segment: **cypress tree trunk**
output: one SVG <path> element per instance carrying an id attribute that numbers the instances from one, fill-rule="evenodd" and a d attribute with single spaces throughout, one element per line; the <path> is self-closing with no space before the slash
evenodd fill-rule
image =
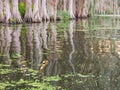
<path id="1" fill-rule="evenodd" d="M 89 11 L 89 5 L 90 7 L 89 3 L 90 4 L 88 0 L 78 0 L 77 5 L 77 17 L 80 18 L 84 18 L 88 17 L 89 13 L 88 9 Z"/>
<path id="2" fill-rule="evenodd" d="M 3 4 L 2 0 L 0 0 L 0 22 L 3 22 L 4 18 L 3 11 Z"/>
<path id="3" fill-rule="evenodd" d="M 114 0 L 113 3 L 113 14 L 117 14 L 118 12 L 118 7 L 117 2 L 118 4 L 117 0 Z"/>
<path id="4" fill-rule="evenodd" d="M 42 17 L 42 0 L 38 0 L 39 5 L 38 3 L 39 13 L 40 17 Z"/>
<path id="5" fill-rule="evenodd" d="M 35 0 L 34 3 L 34 7 L 32 19 L 33 22 L 40 22 L 41 20 L 41 18 L 39 12 L 39 0 Z"/>
<path id="6" fill-rule="evenodd" d="M 20 13 L 18 9 L 18 0 L 12 0 L 12 16 L 14 20 L 14 22 L 19 23 L 23 22 L 22 21 L 22 19 Z"/>
<path id="7" fill-rule="evenodd" d="M 69 0 L 69 10 L 68 11 L 71 19 L 75 18 L 73 10 L 74 10 L 74 4 L 73 0 Z"/>
<path id="8" fill-rule="evenodd" d="M 67 11 L 66 4 L 67 6 L 67 0 L 64 0 L 64 1 L 63 5 L 64 3 L 63 10 L 66 11 Z"/>
<path id="9" fill-rule="evenodd" d="M 99 13 L 99 9 L 98 11 L 99 5 L 98 0 L 95 0 L 94 5 L 95 5 L 94 8 L 95 6 L 94 11 L 95 13 Z"/>
<path id="10" fill-rule="evenodd" d="M 96 0 L 95 3 L 95 13 L 100 14 L 106 14 L 104 13 L 111 14 L 118 14 L 119 12 L 118 11 L 118 7 L 117 0 Z"/>
<path id="11" fill-rule="evenodd" d="M 10 10 L 9 0 L 3 0 L 4 10 L 4 21 L 2 22 L 9 23 L 11 22 L 12 16 Z"/>
<path id="12" fill-rule="evenodd" d="M 32 4 L 32 0 L 26 0 L 26 8 L 25 17 L 24 18 L 25 22 L 32 22 L 32 7 L 31 9 Z"/>
<path id="13" fill-rule="evenodd" d="M 55 0 L 54 13 L 54 19 L 56 22 L 57 16 L 57 8 L 59 0 Z"/>
<path id="14" fill-rule="evenodd" d="M 64 3 L 63 0 L 58 0 L 58 4 L 57 9 L 61 11 L 62 10 L 64 10 L 64 6 L 63 8 Z"/>
<path id="15" fill-rule="evenodd" d="M 48 8 L 49 6 L 48 11 L 50 12 L 48 12 L 50 19 L 56 21 L 57 13 L 57 5 L 58 1 L 56 0 L 49 0 L 48 3 Z"/>
<path id="16" fill-rule="evenodd" d="M 57 12 L 58 8 L 60 10 L 67 11 L 70 16 L 70 18 L 76 18 L 74 17 L 80 18 L 84 18 L 88 17 L 89 13 L 90 4 L 94 7 L 95 11 L 95 13 L 100 14 L 106 14 L 104 13 L 111 14 L 119 14 L 120 10 L 119 12 L 118 0 L 29 0 L 25 0 L 26 8 L 25 16 L 24 17 L 24 21 L 27 22 L 40 22 L 42 17 L 43 20 L 47 20 L 51 19 L 55 21 L 57 17 Z M 23 0 L 4 0 L 0 0 L 0 22 L 10 23 L 13 22 L 17 23 L 21 23 L 23 22 L 18 8 L 18 2 L 23 1 Z M 34 1 L 33 13 L 32 11 L 32 1 Z M 10 6 L 10 1 L 11 1 L 11 8 Z M 58 1 L 59 1 L 59 5 L 58 6 Z M 10 10 L 11 9 L 11 12 Z"/>
<path id="17" fill-rule="evenodd" d="M 83 9 L 82 11 L 83 8 L 84 0 L 78 0 L 77 5 L 77 16 L 78 18 L 82 17 L 82 13 Z"/>
<path id="18" fill-rule="evenodd" d="M 83 17 L 88 17 L 89 13 L 89 7 L 90 5 L 89 0 L 84 0 L 84 3 L 82 13 L 82 17 L 85 18 Z"/>
<path id="19" fill-rule="evenodd" d="M 49 20 L 49 17 L 47 11 L 47 4 L 46 0 L 42 0 L 42 13 L 41 11 L 42 15 L 42 18 L 45 20 Z"/>

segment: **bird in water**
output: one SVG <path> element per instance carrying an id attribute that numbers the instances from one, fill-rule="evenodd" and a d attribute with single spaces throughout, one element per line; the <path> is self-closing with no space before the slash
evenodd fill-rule
<path id="1" fill-rule="evenodd" d="M 48 60 L 43 60 L 41 65 L 40 67 L 40 71 L 44 76 L 44 73 L 45 69 L 49 62 Z"/>

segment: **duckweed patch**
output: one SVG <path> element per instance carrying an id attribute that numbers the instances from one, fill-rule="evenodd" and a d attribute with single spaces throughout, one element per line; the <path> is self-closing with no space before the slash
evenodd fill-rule
<path id="1" fill-rule="evenodd" d="M 60 77 L 56 76 L 58 77 L 49 77 L 51 78 L 45 77 L 43 78 L 41 82 L 39 79 L 38 71 L 36 70 L 34 70 L 30 68 L 19 68 L 13 69 L 8 65 L 6 65 L 0 64 L 0 90 L 56 90 L 57 87 L 51 85 L 50 82 L 47 81 L 56 81 L 60 80 Z M 20 78 L 19 76 L 20 74 Z"/>

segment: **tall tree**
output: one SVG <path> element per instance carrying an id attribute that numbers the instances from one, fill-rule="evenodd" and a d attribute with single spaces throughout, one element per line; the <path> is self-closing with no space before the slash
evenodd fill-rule
<path id="1" fill-rule="evenodd" d="M 50 0 L 46 3 L 48 3 L 48 12 L 50 19 L 56 21 L 57 13 L 57 6 L 58 0 Z"/>
<path id="2" fill-rule="evenodd" d="M 38 3 L 39 13 L 40 17 L 42 17 L 42 0 L 40 0 L 38 1 L 39 5 Z"/>
<path id="3" fill-rule="evenodd" d="M 64 4 L 63 9 L 65 11 L 67 11 L 67 0 L 64 0 L 63 6 Z"/>
<path id="4" fill-rule="evenodd" d="M 118 14 L 119 13 L 118 0 L 95 0 L 95 13 L 100 14 L 106 14 L 104 13 L 111 14 Z"/>
<path id="5" fill-rule="evenodd" d="M 10 23 L 12 18 L 12 16 L 10 10 L 9 0 L 3 0 L 4 10 L 4 22 L 6 23 Z"/>
<path id="6" fill-rule="evenodd" d="M 42 13 L 41 11 L 42 15 L 42 18 L 45 20 L 49 20 L 49 17 L 47 11 L 47 1 L 46 0 L 42 0 Z"/>
<path id="7" fill-rule="evenodd" d="M 74 1 L 73 0 L 69 0 L 69 10 L 68 11 L 71 19 L 74 18 L 75 18 L 73 10 L 74 10 Z"/>
<path id="8" fill-rule="evenodd" d="M 32 0 L 25 0 L 26 2 L 25 1 L 26 5 L 26 10 L 24 18 L 25 23 L 26 22 L 32 22 Z"/>
<path id="9" fill-rule="evenodd" d="M 41 18 L 39 12 L 39 0 L 35 0 L 34 3 L 34 7 L 33 11 L 32 20 L 34 22 L 40 22 L 41 20 Z"/>
<path id="10" fill-rule="evenodd" d="M 3 12 L 3 4 L 2 0 L 0 0 L 0 22 L 3 22 L 4 17 Z"/>
<path id="11" fill-rule="evenodd" d="M 18 0 L 12 0 L 12 17 L 14 20 L 14 22 L 19 23 L 23 22 L 22 21 L 22 19 L 20 13 L 18 9 Z"/>
<path id="12" fill-rule="evenodd" d="M 89 10 L 88 12 L 89 9 L 89 5 L 90 7 L 89 3 L 90 5 L 89 0 L 77 0 L 77 17 L 80 18 L 88 17 L 89 13 Z"/>

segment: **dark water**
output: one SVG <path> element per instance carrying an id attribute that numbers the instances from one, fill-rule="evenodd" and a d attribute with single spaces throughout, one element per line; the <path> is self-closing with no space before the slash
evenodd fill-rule
<path id="1" fill-rule="evenodd" d="M 34 24 L 14 25 L 7 25 L 1 24 L 0 27 L 0 90 L 120 90 L 120 20 L 113 18 L 100 18 L 96 17 L 98 18 L 94 18 L 86 20 L 72 21 L 68 22 L 64 21 L 53 23 L 46 22 L 38 24 L 38 23 Z"/>

